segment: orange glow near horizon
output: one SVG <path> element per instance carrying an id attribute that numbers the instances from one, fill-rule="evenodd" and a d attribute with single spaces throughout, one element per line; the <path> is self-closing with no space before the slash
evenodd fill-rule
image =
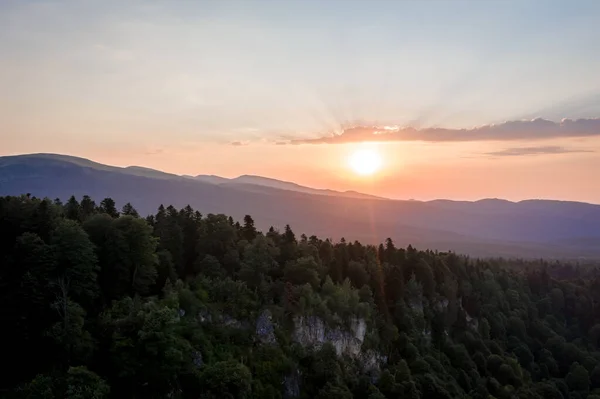
<path id="1" fill-rule="evenodd" d="M 100 163 L 122 167 L 136 165 L 182 175 L 212 174 L 232 178 L 245 174 L 259 175 L 315 188 L 342 191 L 350 190 L 390 198 L 428 200 L 442 198 L 458 200 L 477 200 L 483 198 L 502 198 L 514 201 L 535 198 L 543 198 L 600 203 L 600 186 L 595 184 L 600 166 L 600 136 L 577 140 L 577 148 L 590 149 L 586 152 L 531 156 L 492 156 L 488 154 L 507 147 L 564 146 L 564 139 L 512 143 L 496 142 L 426 143 L 418 142 L 372 142 L 317 145 L 278 145 L 260 143 L 237 146 L 206 142 L 166 143 L 148 140 L 142 143 L 113 145 L 91 142 L 82 137 L 65 142 L 53 141 L 51 135 L 36 141 L 15 141 L 2 155 L 43 152 L 60 153 L 86 158 Z M 373 151 L 381 156 L 382 166 L 372 175 L 364 175 L 354 172 L 349 163 L 352 155 L 363 150 Z"/>

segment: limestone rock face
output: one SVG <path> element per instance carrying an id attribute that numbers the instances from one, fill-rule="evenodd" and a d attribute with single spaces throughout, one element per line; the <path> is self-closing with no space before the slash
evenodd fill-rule
<path id="1" fill-rule="evenodd" d="M 289 399 L 298 398 L 300 395 L 300 374 L 297 370 L 285 376 L 282 385 L 283 383 L 283 399 Z"/>
<path id="2" fill-rule="evenodd" d="M 469 314 L 466 309 L 462 306 L 462 298 L 460 297 L 456 300 L 458 300 L 459 308 L 465 312 L 465 317 L 467 324 L 472 330 L 477 331 L 479 326 L 479 321 L 478 319 L 471 316 Z"/>
<path id="3" fill-rule="evenodd" d="M 201 368 L 204 364 L 203 357 L 200 351 L 194 351 L 192 354 L 193 358 L 193 362 L 194 364 L 197 368 Z"/>
<path id="4" fill-rule="evenodd" d="M 339 328 L 328 328 L 321 318 L 313 316 L 298 316 L 293 319 L 295 327 L 293 337 L 295 341 L 306 347 L 320 347 L 326 343 L 332 344 L 336 348 L 336 353 L 340 356 L 344 354 L 353 357 L 357 357 L 361 353 L 361 349 L 366 332 L 366 323 L 364 319 L 358 318 L 353 318 L 350 322 L 350 330 L 343 330 Z"/>
<path id="5" fill-rule="evenodd" d="M 274 333 L 274 325 L 273 325 L 271 312 L 268 310 L 264 310 L 257 319 L 256 324 L 256 328 L 255 333 L 259 341 L 266 344 L 274 344 L 277 342 Z"/>

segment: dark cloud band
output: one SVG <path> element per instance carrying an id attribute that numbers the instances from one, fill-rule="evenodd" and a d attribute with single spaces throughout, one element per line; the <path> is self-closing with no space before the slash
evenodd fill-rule
<path id="1" fill-rule="evenodd" d="M 517 156 L 542 155 L 554 154 L 577 153 L 584 153 L 595 152 L 591 150 L 568 148 L 557 146 L 541 146 L 539 147 L 527 147 L 509 148 L 497 151 L 485 153 L 487 155 L 496 157 Z"/>
<path id="2" fill-rule="evenodd" d="M 600 136 L 600 118 L 588 119 L 563 119 L 560 123 L 538 118 L 526 121 L 510 121 L 499 124 L 481 126 L 469 129 L 427 128 L 420 129 L 409 127 L 387 126 L 356 126 L 343 129 L 340 133 L 316 138 L 298 139 L 292 139 L 285 142 L 287 144 L 330 144 L 359 142 L 390 141 L 458 142 L 477 141 L 501 141 L 534 140 L 560 138 Z"/>

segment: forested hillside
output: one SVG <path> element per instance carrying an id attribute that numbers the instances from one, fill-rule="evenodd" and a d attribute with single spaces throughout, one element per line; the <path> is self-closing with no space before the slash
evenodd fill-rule
<path id="1" fill-rule="evenodd" d="M 455 254 L 396 247 L 391 239 L 377 246 L 296 235 L 291 228 L 258 232 L 250 215 L 239 221 L 223 215 L 203 215 L 188 206 L 182 209 L 160 206 L 156 214 L 144 218 L 129 202 L 119 210 L 109 197 L 97 203 L 89 196 L 65 202 L 24 196 L 0 197 L 0 303 L 2 326 L 2 372 L 0 376 L 0 396 L 8 398 L 301 398 L 338 399 L 353 398 L 525 398 L 600 399 L 600 277 L 593 265 L 570 265 L 557 263 L 470 259 Z"/>

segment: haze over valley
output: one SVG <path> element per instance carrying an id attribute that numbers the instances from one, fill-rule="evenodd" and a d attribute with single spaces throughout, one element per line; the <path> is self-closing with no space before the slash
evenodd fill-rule
<path id="1" fill-rule="evenodd" d="M 176 175 L 139 167 L 118 168 L 75 157 L 47 154 L 0 157 L 0 195 L 17 195 L 28 193 L 41 198 L 59 198 L 65 201 L 73 194 L 79 199 L 84 195 L 100 198 L 111 197 L 121 206 L 130 201 L 142 215 L 153 214 L 161 203 L 182 207 L 189 204 L 203 213 L 225 213 L 241 221 L 246 214 L 252 215 L 260 229 L 265 231 L 271 226 L 281 230 L 287 223 L 300 233 L 313 234 L 338 240 L 342 238 L 376 244 L 389 237 L 402 246 L 410 245 L 445 251 L 449 250 L 474 256 L 541 257 L 579 259 L 600 257 L 600 206 L 586 203 L 540 200 L 513 202 L 497 199 L 484 199 L 473 202 L 444 200 L 424 201 L 390 200 L 353 192 L 339 192 L 313 189 L 286 182 L 255 176 L 242 176 L 232 179 L 202 175 L 194 177 Z"/>

